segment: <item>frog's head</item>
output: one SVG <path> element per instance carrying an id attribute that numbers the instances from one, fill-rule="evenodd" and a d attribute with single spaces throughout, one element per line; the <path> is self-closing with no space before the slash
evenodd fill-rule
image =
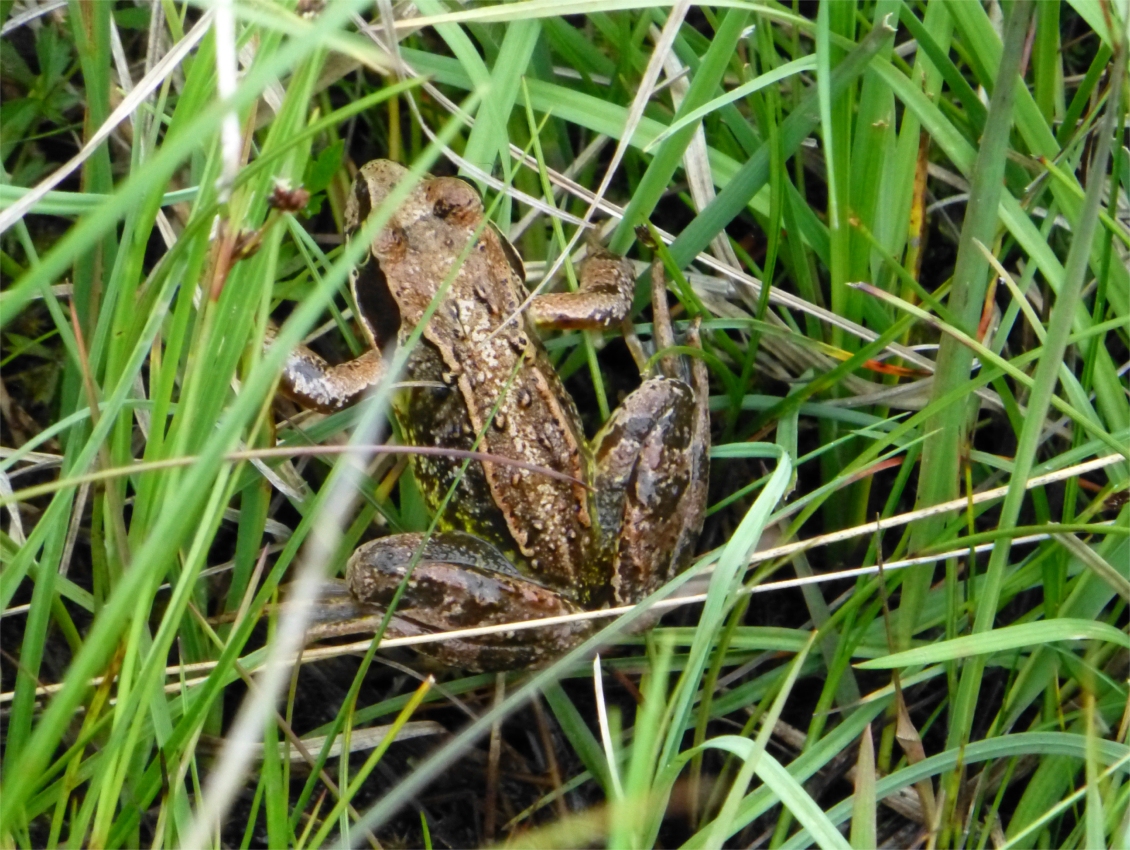
<path id="1" fill-rule="evenodd" d="M 363 324 L 375 345 L 384 345 L 395 337 L 402 322 L 414 323 L 429 305 L 439 284 L 447 277 L 451 261 L 465 247 L 476 243 L 485 217 L 482 199 L 474 188 L 454 177 L 426 177 L 408 191 L 371 242 L 370 250 L 353 274 L 353 289 Z M 389 202 L 399 186 L 411 177 L 408 168 L 387 160 L 376 160 L 361 167 L 354 181 L 345 212 L 347 231 L 352 239 L 374 213 Z"/>
<path id="2" fill-rule="evenodd" d="M 410 231 L 418 223 L 439 221 L 451 227 L 473 229 L 482 221 L 484 211 L 482 201 L 476 190 L 460 179 L 452 177 L 426 177 L 408 195 L 389 219 L 389 228 Z M 351 194 L 347 200 L 345 219 L 347 231 L 352 233 L 361 227 L 372 212 L 380 207 L 400 182 L 410 174 L 409 170 L 400 164 L 387 160 L 376 160 L 363 165 L 354 181 Z"/>

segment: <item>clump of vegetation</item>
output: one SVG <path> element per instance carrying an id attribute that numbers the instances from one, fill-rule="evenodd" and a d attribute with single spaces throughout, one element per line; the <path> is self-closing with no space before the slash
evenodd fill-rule
<path id="1" fill-rule="evenodd" d="M 1130 240 L 1126 4 L 1117 2 L 674 3 L 376 3 L 27 3 L 0 1 L 0 274 L 0 419 L 2 774 L 0 841 L 4 846 L 402 845 L 735 846 L 1121 847 L 1130 844 L 1129 452 Z M 413 651 L 346 637 L 305 643 L 303 598 L 338 575 L 360 541 L 432 525 L 404 455 L 370 450 L 391 428 L 381 399 L 326 416 L 299 410 L 275 392 L 286 351 L 303 340 L 339 361 L 363 352 L 347 282 L 367 246 L 339 235 L 357 167 L 378 156 L 472 181 L 527 263 L 530 285 L 570 286 L 574 249 L 593 239 L 639 262 L 642 306 L 648 262 L 664 264 L 679 334 L 699 317 L 712 381 L 711 505 L 694 567 L 550 667 L 496 674 L 427 673 Z M 591 434 L 640 377 L 620 332 L 555 333 L 546 344 Z M 630 626 L 682 582 L 703 583 L 645 635 Z M 635 329 L 649 340 L 652 314 L 641 306 Z"/>

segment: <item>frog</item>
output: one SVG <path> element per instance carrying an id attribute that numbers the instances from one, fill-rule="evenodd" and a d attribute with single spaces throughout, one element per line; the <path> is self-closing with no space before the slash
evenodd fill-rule
<path id="1" fill-rule="evenodd" d="M 299 404 L 326 412 L 344 409 L 389 376 L 392 348 L 405 345 L 424 321 L 391 404 L 403 441 L 410 446 L 478 452 L 498 460 L 472 459 L 435 453 L 411 455 L 412 473 L 438 529 L 431 535 L 402 532 L 360 545 L 346 563 L 345 584 L 333 587 L 322 607 L 324 622 L 340 622 L 342 633 L 355 621 L 377 622 L 407 574 L 411 573 L 385 635 L 405 636 L 553 617 L 637 603 L 689 566 L 702 528 L 707 498 L 710 433 L 708 373 L 703 358 L 664 354 L 675 345 L 662 266 L 653 265 L 651 290 L 655 344 L 661 351 L 592 439 L 586 438 L 576 404 L 551 362 L 540 333 L 543 329 L 627 329 L 637 279 L 631 261 L 591 244 L 577 290 L 529 296 L 523 260 L 487 215 L 477 189 L 457 177 L 426 176 L 412 187 L 349 277 L 366 351 L 354 359 L 334 366 L 303 346 L 290 353 L 279 386 Z M 440 668 L 495 671 L 542 665 L 579 644 L 595 631 L 590 620 L 424 644 L 415 649 Z M 388 159 L 361 166 L 349 194 L 344 217 L 350 239 L 411 172 Z M 685 333 L 687 347 L 702 349 L 697 319 Z"/>

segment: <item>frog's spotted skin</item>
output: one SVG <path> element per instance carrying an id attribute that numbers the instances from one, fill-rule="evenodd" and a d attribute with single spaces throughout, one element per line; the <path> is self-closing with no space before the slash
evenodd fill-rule
<path id="1" fill-rule="evenodd" d="M 379 381 L 385 368 L 376 348 L 396 339 L 403 344 L 446 281 L 448 287 L 410 357 L 406 380 L 424 382 L 398 392 L 393 406 L 406 440 L 413 445 L 468 449 L 477 450 L 560 472 L 572 482 L 503 463 L 471 463 L 459 481 L 463 460 L 414 456 L 414 474 L 433 512 L 457 479 L 457 491 L 439 522 L 448 533 L 426 546 L 426 565 L 417 566 L 397 613 L 404 633 L 508 622 L 639 600 L 688 565 L 705 509 L 709 429 L 706 367 L 695 357 L 687 383 L 677 359 L 663 361 L 661 375 L 649 378 L 623 402 L 591 444 L 586 442 L 575 406 L 549 361 L 534 323 L 573 327 L 610 327 L 624 320 L 635 284 L 630 262 L 600 250 L 582 269 L 582 288 L 576 293 L 543 296 L 514 320 L 527 295 L 520 258 L 485 217 L 478 193 L 459 179 L 440 177 L 418 183 L 372 243 L 370 255 L 353 276 L 354 295 L 373 350 L 344 366 L 329 367 L 300 350 L 282 382 L 292 395 L 318 399 L 320 409 L 337 409 L 357 396 L 335 402 L 338 385 L 353 391 Z M 446 665 L 498 670 L 544 660 L 578 643 L 591 629 L 584 624 L 562 630 L 540 629 L 423 650 Z M 399 534 L 361 546 L 350 561 L 348 578 L 361 605 L 387 603 L 421 539 Z M 389 161 L 374 161 L 361 168 L 345 212 L 352 233 L 408 173 Z M 653 275 L 658 341 L 672 338 L 661 273 Z M 698 346 L 697 329 L 687 339 Z"/>
<path id="2" fill-rule="evenodd" d="M 481 451 L 553 469 L 580 481 L 587 481 L 579 417 L 528 321 L 523 318 L 501 327 L 503 319 L 518 312 L 527 292 L 494 228 L 483 227 L 481 200 L 471 187 L 455 178 L 435 178 L 419 184 L 374 241 L 371 252 L 401 313 L 401 342 L 412 331 L 464 252 L 445 299 L 422 334 L 442 365 L 441 378 L 456 390 L 457 401 L 446 408 L 464 408 L 459 425 L 470 432 L 439 442 L 426 436 L 453 431 L 433 415 L 445 412 L 435 396 L 452 394 L 438 389 L 410 389 L 396 402 L 400 422 L 416 435 L 413 443 L 470 447 L 476 434 L 483 433 Z M 486 463 L 481 468 L 497 510 L 486 513 L 501 516 L 513 543 L 539 578 L 554 587 L 576 586 L 583 565 L 590 562 L 591 525 L 587 491 L 582 484 L 569 485 L 514 467 Z M 369 208 L 376 208 L 403 177 L 406 170 L 385 160 L 365 165 L 358 179 L 365 182 Z M 436 508 L 447 487 L 424 485 L 432 508 Z M 364 205 L 346 208 L 347 222 L 357 228 Z M 427 464 L 437 469 L 445 465 L 441 458 Z M 453 473 L 463 462 L 449 461 Z M 437 480 L 449 477 L 437 471 Z"/>

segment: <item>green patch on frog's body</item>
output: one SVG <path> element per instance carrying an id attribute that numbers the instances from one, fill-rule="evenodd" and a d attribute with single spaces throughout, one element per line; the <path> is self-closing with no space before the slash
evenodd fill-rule
<path id="1" fill-rule="evenodd" d="M 489 541 L 499 549 L 524 573 L 530 572 L 524 558 L 509 532 L 504 516 L 495 503 L 481 463 L 463 458 L 431 455 L 413 455 L 412 463 L 417 485 L 431 514 L 439 516 L 439 528 L 444 531 L 464 531 Z M 393 407 L 406 442 L 411 445 L 432 446 L 466 451 L 483 450 L 472 427 L 466 407 L 453 389 L 445 386 L 443 365 L 435 348 L 422 340 L 409 358 L 405 380 L 425 384 L 398 391 L 394 398 Z M 448 504 L 441 514 L 445 499 Z"/>

